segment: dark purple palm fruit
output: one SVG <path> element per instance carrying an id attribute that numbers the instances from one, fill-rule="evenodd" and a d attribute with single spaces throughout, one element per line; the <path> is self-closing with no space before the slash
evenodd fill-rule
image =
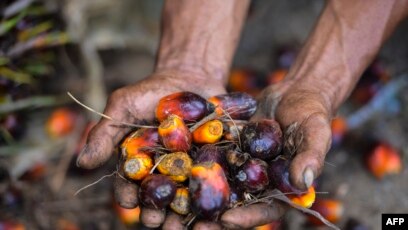
<path id="1" fill-rule="evenodd" d="M 235 180 L 238 186 L 243 188 L 247 192 L 254 193 L 259 192 L 266 189 L 269 184 L 269 180 L 267 172 L 267 167 L 268 167 L 267 163 L 259 159 L 253 158 L 245 162 L 239 169 L 235 176 Z"/>
<path id="2" fill-rule="evenodd" d="M 270 182 L 270 187 L 275 188 L 279 190 L 284 193 L 292 193 L 299 194 L 303 192 L 290 184 L 289 173 L 289 167 L 290 161 L 280 158 L 276 160 L 269 162 L 268 167 L 268 174 Z"/>
<path id="3" fill-rule="evenodd" d="M 264 160 L 269 160 L 275 158 L 281 154 L 283 140 L 282 136 L 282 132 L 278 123 L 274 120 L 267 119 L 263 119 L 259 121 L 250 122 L 244 126 L 241 134 L 242 148 L 244 152 L 248 152 L 252 157 L 257 158 Z"/>
<path id="4" fill-rule="evenodd" d="M 162 209 L 164 208 L 172 202 L 176 192 L 176 184 L 168 177 L 163 175 L 157 174 L 153 174 L 148 176 L 142 181 L 140 191 L 140 199 L 144 206 L 149 208 Z"/>

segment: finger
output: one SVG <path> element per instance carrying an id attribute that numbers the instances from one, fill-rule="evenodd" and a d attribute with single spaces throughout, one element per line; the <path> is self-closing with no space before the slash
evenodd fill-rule
<path id="1" fill-rule="evenodd" d="M 142 206 L 140 217 L 141 221 L 146 227 L 151 228 L 157 228 L 164 222 L 165 218 L 165 211 L 163 210 L 154 209 L 143 207 Z"/>
<path id="2" fill-rule="evenodd" d="M 117 203 L 122 207 L 127 208 L 129 209 L 134 208 L 139 204 L 138 199 L 138 185 L 127 180 L 123 177 L 123 170 L 119 170 L 121 171 L 117 172 L 121 174 L 116 176 L 114 180 L 114 196 Z"/>
<path id="3" fill-rule="evenodd" d="M 96 168 L 106 162 L 111 156 L 115 147 L 129 130 L 130 129 L 106 118 L 102 118 L 95 127 L 91 130 L 87 140 L 87 144 L 82 151 L 77 160 L 77 165 L 80 167 L 90 169 Z M 118 121 L 131 123 L 135 120 L 125 108 L 126 108 L 121 102 L 123 97 L 119 90 L 118 93 L 113 93 L 109 99 L 105 109 L 104 114 Z"/>
<path id="4" fill-rule="evenodd" d="M 315 113 L 310 116 L 300 125 L 298 134 L 303 135 L 303 140 L 299 147 L 295 156 L 291 163 L 290 170 L 290 176 L 291 184 L 300 189 L 305 190 L 311 186 L 315 178 L 321 173 L 324 163 L 325 156 L 331 145 L 331 130 L 329 120 L 323 113 Z"/>
<path id="5" fill-rule="evenodd" d="M 164 222 L 163 225 L 162 229 L 165 230 L 176 230 L 187 229 L 182 223 L 182 217 L 179 215 L 173 212 L 169 212 L 171 213 L 168 213 Z"/>
<path id="6" fill-rule="evenodd" d="M 219 224 L 215 222 L 205 221 L 199 221 L 194 225 L 193 230 L 221 230 L 222 228 L 223 227 Z"/>
<path id="7" fill-rule="evenodd" d="M 288 208 L 288 206 L 276 201 L 270 204 L 255 204 L 231 209 L 225 212 L 221 217 L 221 221 L 224 226 L 229 229 L 242 229 L 251 228 L 257 226 L 263 225 L 271 222 L 277 220 L 282 217 Z"/>

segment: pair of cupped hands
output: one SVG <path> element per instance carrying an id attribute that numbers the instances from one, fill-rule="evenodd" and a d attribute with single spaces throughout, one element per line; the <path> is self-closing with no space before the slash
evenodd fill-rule
<path id="1" fill-rule="evenodd" d="M 298 123 L 297 133 L 302 134 L 301 143 L 297 143 L 298 148 L 290 166 L 290 182 L 299 189 L 306 190 L 320 173 L 323 167 L 325 155 L 331 145 L 330 112 L 330 102 L 319 92 L 305 90 L 302 86 L 302 82 L 298 81 L 285 80 L 277 84 L 268 87 L 261 93 L 258 99 L 258 109 L 252 120 L 267 118 L 272 118 L 278 121 L 284 132 L 291 124 Z M 143 120 L 153 121 L 155 108 L 160 98 L 172 93 L 183 91 L 193 92 L 205 98 L 226 93 L 224 82 L 216 80 L 211 80 L 202 74 L 194 72 L 175 70 L 165 70 L 153 74 L 141 81 L 114 91 L 109 97 L 104 113 L 116 120 L 129 123 L 137 123 Z M 86 145 L 77 160 L 77 165 L 83 168 L 92 169 L 100 166 L 110 159 L 115 149 L 123 138 L 130 130 L 122 127 L 110 120 L 102 118 L 89 134 Z M 219 229 L 223 227 L 232 228 L 249 228 L 271 222 L 278 219 L 285 213 L 287 206 L 282 203 L 275 202 L 271 204 L 255 204 L 228 210 L 220 217 L 218 222 L 199 221 L 194 225 L 193 229 Z M 142 207 L 141 220 L 147 227 L 159 227 L 161 224 L 163 229 L 183 229 L 182 218 L 176 214 Z M 139 205 L 138 198 L 138 186 L 117 175 L 114 182 L 115 199 L 122 207 L 133 208 Z"/>

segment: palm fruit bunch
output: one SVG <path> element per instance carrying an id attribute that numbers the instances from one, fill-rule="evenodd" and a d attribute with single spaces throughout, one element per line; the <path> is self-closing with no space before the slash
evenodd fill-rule
<path id="1" fill-rule="evenodd" d="M 290 160 L 282 157 L 283 136 L 279 124 L 274 120 L 270 119 L 250 120 L 257 108 L 257 102 L 253 97 L 245 93 L 238 92 L 220 95 L 205 99 L 198 95 L 190 92 L 179 92 L 164 97 L 159 101 L 155 111 L 156 118 L 159 123 L 158 128 L 141 128 L 131 133 L 126 137 L 121 145 L 121 149 L 123 161 L 122 167 L 125 177 L 140 185 L 139 199 L 143 205 L 149 208 L 162 209 L 168 208 L 181 215 L 193 214 L 202 219 L 215 220 L 226 209 L 243 205 L 252 197 L 260 197 L 267 189 L 278 189 L 288 194 L 294 203 L 304 207 L 309 207 L 313 203 L 315 194 L 313 187 L 307 191 L 300 191 L 290 185 L 288 167 Z"/>

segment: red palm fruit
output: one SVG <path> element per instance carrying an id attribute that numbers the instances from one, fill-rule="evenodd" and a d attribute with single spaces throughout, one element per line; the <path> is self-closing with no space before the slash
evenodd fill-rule
<path id="1" fill-rule="evenodd" d="M 177 182 L 184 182 L 189 176 L 191 171 L 192 165 L 192 160 L 188 154 L 184 152 L 174 152 L 176 153 L 172 153 L 164 155 L 163 155 L 157 167 L 158 170 L 161 174 L 169 176 L 172 179 Z"/>
<path id="2" fill-rule="evenodd" d="M 344 210 L 343 204 L 339 201 L 338 200 L 326 199 L 316 199 L 316 200 L 312 206 L 311 209 L 315 211 L 320 213 L 324 218 L 333 223 L 335 223 L 339 221 L 343 214 Z M 308 215 L 308 219 L 311 224 L 319 226 L 324 225 L 320 220 L 315 217 L 311 215 Z"/>
<path id="3" fill-rule="evenodd" d="M 60 108 L 55 110 L 54 110 L 50 116 L 47 120 L 46 125 L 46 131 L 49 136 L 53 138 L 56 138 L 65 136 L 69 134 L 73 131 L 75 124 L 77 116 L 75 112 L 73 110 L 66 108 Z"/>
<path id="4" fill-rule="evenodd" d="M 366 163 L 369 170 L 376 178 L 381 179 L 385 176 L 395 174 L 399 174 L 402 169 L 402 162 L 401 157 L 397 151 L 393 148 L 387 144 L 381 143 L 376 146 L 373 151 L 368 154 L 366 158 Z"/>
<path id="5" fill-rule="evenodd" d="M 234 91 L 245 92 L 251 95 L 255 95 L 259 93 L 260 90 L 257 85 L 257 79 L 256 74 L 250 71 L 242 69 L 235 69 L 231 71 L 229 78 L 228 87 L 230 91 Z"/>
<path id="6" fill-rule="evenodd" d="M 153 155 L 153 151 L 148 149 L 149 148 L 153 148 L 159 145 L 159 139 L 158 130 L 156 129 L 146 128 L 142 128 L 133 132 L 129 135 L 126 138 L 122 143 L 121 145 L 123 157 L 126 158 L 131 157 L 140 153 L 148 154 L 149 155 Z"/>
<path id="7" fill-rule="evenodd" d="M 143 153 L 138 153 L 126 159 L 123 165 L 123 170 L 126 177 L 133 180 L 141 180 L 145 178 L 153 167 L 153 162 L 152 158 L 148 155 Z"/>
<path id="8" fill-rule="evenodd" d="M 182 187 L 177 189 L 176 194 L 173 200 L 170 204 L 170 208 L 176 213 L 182 215 L 187 215 L 190 211 L 190 199 L 188 191 L 188 189 L 184 187 Z"/>
<path id="9" fill-rule="evenodd" d="M 179 93 L 174 93 L 161 98 L 156 108 L 156 116 L 157 120 L 161 122 L 167 119 L 171 114 L 177 115 L 181 118 L 188 123 L 197 121 L 201 119 L 210 113 L 213 109 L 209 103 L 205 99 L 198 95 L 190 92 L 177 92 Z"/>
<path id="10" fill-rule="evenodd" d="M 228 113 L 231 118 L 234 119 L 246 120 L 250 118 L 255 112 L 257 107 L 257 103 L 255 99 L 247 93 L 239 92 L 232 92 L 234 93 L 225 94 L 211 97 L 207 100 L 215 106 L 215 112 L 221 116 L 225 114 L 224 112 Z"/>
<path id="11" fill-rule="evenodd" d="M 272 72 L 268 75 L 267 80 L 269 85 L 278 83 L 278 82 L 282 81 L 285 77 L 287 75 L 288 71 L 287 69 L 278 69 Z"/>
<path id="12" fill-rule="evenodd" d="M 261 160 L 256 158 L 252 158 L 247 161 L 239 168 L 238 172 L 235 177 L 235 180 L 238 186 L 243 188 L 247 192 L 254 193 L 259 192 L 267 188 L 269 181 L 267 171 L 267 167 L 268 167 L 267 163 Z"/>
<path id="13" fill-rule="evenodd" d="M 253 230 L 277 230 L 281 229 L 280 226 L 281 226 L 281 222 L 279 221 L 273 221 L 273 222 L 260 226 L 255 227 L 255 229 Z"/>
<path id="14" fill-rule="evenodd" d="M 302 191 L 294 187 L 290 184 L 289 175 L 289 161 L 280 158 L 276 160 L 269 162 L 268 167 L 268 174 L 270 182 L 271 187 L 275 188 L 279 190 L 284 193 L 289 193 L 300 194 L 303 192 Z"/>
<path id="15" fill-rule="evenodd" d="M 241 133 L 244 126 L 244 125 L 249 122 L 245 121 L 236 120 L 234 121 L 230 121 L 224 122 L 224 138 L 227 140 L 239 142 L 240 140 L 240 133 Z"/>
<path id="16" fill-rule="evenodd" d="M 193 212 L 198 215 L 205 218 L 209 219 L 217 216 L 226 208 L 229 203 L 230 190 L 228 182 L 226 177 L 222 168 L 218 163 L 210 162 L 205 162 L 207 163 L 198 164 L 192 167 L 189 186 L 189 190 L 192 203 L 191 206 Z"/>
<path id="17" fill-rule="evenodd" d="M 290 200 L 296 204 L 305 208 L 310 208 L 313 204 L 315 200 L 316 196 L 315 190 L 314 186 L 310 186 L 307 192 L 297 195 L 288 194 L 287 196 Z"/>
<path id="18" fill-rule="evenodd" d="M 332 141 L 333 145 L 337 145 L 340 144 L 347 130 L 347 122 L 345 118 L 343 117 L 337 117 L 333 119 L 331 123 L 332 137 Z"/>
<path id="19" fill-rule="evenodd" d="M 199 149 L 198 150 L 195 155 L 194 163 L 197 164 L 209 162 L 214 162 L 219 164 L 224 170 L 224 172 L 228 174 L 228 167 L 226 163 L 225 154 L 223 149 L 217 146 L 208 144 L 203 146 Z"/>
<path id="20" fill-rule="evenodd" d="M 241 135 L 242 148 L 244 152 L 248 152 L 252 157 L 259 158 L 263 160 L 267 160 L 275 158 L 281 154 L 282 146 L 282 132 L 279 125 L 275 120 L 264 119 L 259 121 L 254 122 L 250 122 L 244 126 Z"/>
<path id="21" fill-rule="evenodd" d="M 134 225 L 140 222 L 140 207 L 138 207 L 130 209 L 124 208 L 119 205 L 115 202 L 114 203 L 114 208 L 118 216 L 122 223 L 129 226 Z"/>
<path id="22" fill-rule="evenodd" d="M 158 174 L 151 174 L 144 179 L 141 184 L 140 191 L 140 199 L 144 206 L 149 207 L 147 208 L 163 209 L 173 201 L 176 191 L 176 185 L 171 179 L 166 176 Z"/>
<path id="23" fill-rule="evenodd" d="M 30 181 L 37 181 L 41 179 L 46 175 L 48 168 L 46 163 L 44 162 L 40 162 L 33 164 L 23 175 L 22 174 L 20 178 L 21 180 Z"/>
<path id="24" fill-rule="evenodd" d="M 223 132 L 223 125 L 221 121 L 217 120 L 212 120 L 205 123 L 192 132 L 193 139 L 193 142 L 199 144 L 212 144 L 217 142 L 221 139 Z"/>
<path id="25" fill-rule="evenodd" d="M 180 117 L 176 115 L 170 115 L 166 120 L 162 121 L 158 129 L 159 135 L 164 146 L 171 151 L 175 152 L 178 151 L 187 151 L 191 148 L 192 136 L 188 128 Z"/>
<path id="26" fill-rule="evenodd" d="M 0 221 L 0 229 L 3 230 L 24 230 L 26 229 L 25 225 L 19 222 L 12 220 L 3 220 L 5 221 Z"/>

